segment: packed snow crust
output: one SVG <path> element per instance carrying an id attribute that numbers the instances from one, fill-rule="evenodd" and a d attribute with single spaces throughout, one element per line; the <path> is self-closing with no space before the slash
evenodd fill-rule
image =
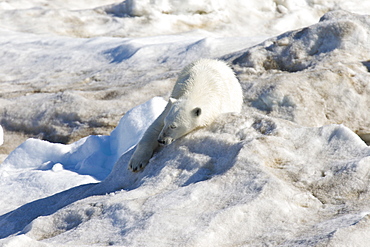
<path id="1" fill-rule="evenodd" d="M 124 1 L 112 0 L 104 2 L 95 0 L 91 4 L 88 0 L 76 1 L 58 1 L 54 3 L 47 1 L 31 1 L 17 0 L 9 3 L 5 2 L 0 5 L 0 18 L 2 27 L 11 30 L 21 32 L 28 32 L 40 34 L 50 33 L 60 35 L 91 38 L 99 36 L 132 37 L 169 34 L 191 31 L 195 29 L 201 29 L 206 32 L 217 33 L 229 36 L 242 32 L 246 35 L 251 36 L 272 33 L 276 34 L 286 30 L 299 27 L 308 23 L 312 23 L 324 13 L 335 8 L 347 8 L 348 4 L 344 1 L 326 0 L 322 1 L 302 0 L 284 0 L 251 1 L 242 4 L 237 0 L 204 0 L 200 1 L 188 0 L 179 1 L 173 0 L 128 0 Z M 361 8 L 354 4 L 349 8 L 362 12 Z M 365 6 L 369 9 L 369 5 L 358 0 L 359 6 Z M 31 16 L 34 18 L 22 18 L 25 16 Z"/>
<path id="2" fill-rule="evenodd" d="M 356 15 L 343 11 L 336 11 L 325 14 L 316 25 L 283 34 L 265 41 L 251 48 L 227 56 L 228 60 L 234 64 L 241 73 L 240 78 L 244 82 L 245 101 L 248 106 L 255 108 L 271 116 L 283 118 L 307 126 L 319 126 L 332 123 L 342 123 L 365 138 L 370 131 L 370 108 L 366 107 L 370 102 L 369 72 L 370 48 L 369 44 L 370 38 L 370 21 L 369 16 Z"/>
<path id="3" fill-rule="evenodd" d="M 231 25 L 236 24 L 228 33 L 236 32 L 241 36 L 245 20 L 258 22 L 262 35 L 272 35 L 278 30 L 271 26 L 293 28 L 313 23 L 286 22 L 302 15 L 309 21 L 333 8 L 334 1 L 257 1 L 248 6 L 251 15 L 240 14 L 244 7 L 228 22 L 221 20 L 223 13 L 240 6 L 229 1 L 138 1 L 113 2 L 107 7 L 99 0 L 92 1 L 93 10 L 80 10 L 89 3 L 35 1 L 33 6 L 20 0 L 1 4 L 2 17 L 1 42 L 2 61 L 13 61 L 1 67 L 1 117 L 0 138 L 1 148 L 7 145 L 7 133 L 39 134 L 39 138 L 67 143 L 63 144 L 36 139 L 28 139 L 12 151 L 0 166 L 0 245 L 7 246 L 335 246 L 367 246 L 369 242 L 370 218 L 370 149 L 363 140 L 369 141 L 370 131 L 369 105 L 370 17 L 339 10 L 324 14 L 318 23 L 268 39 L 259 44 L 261 37 L 221 37 Z M 143 132 L 161 112 L 179 70 L 190 62 L 201 57 L 221 58 L 229 62 L 237 74 L 243 88 L 244 104 L 241 114 L 225 114 L 208 127 L 197 130 L 158 151 L 143 172 L 133 173 L 127 169 L 127 164 Z M 97 25 L 96 14 L 118 21 L 144 24 L 140 34 L 161 35 L 141 38 L 123 38 L 101 37 L 106 21 L 96 27 L 79 25 L 86 33 L 76 29 L 77 35 L 71 34 L 69 27 L 61 28 L 61 23 L 69 24 L 62 17 L 90 18 L 91 25 Z M 214 18 L 217 13 L 221 25 L 215 29 L 209 26 L 184 34 L 180 32 L 191 28 L 173 30 L 172 21 L 182 19 L 192 22 Z M 366 3 L 338 1 L 336 6 L 362 14 L 370 11 Z M 39 18 L 38 26 L 29 19 L 17 18 L 33 14 Z M 51 25 L 48 21 L 52 14 L 59 21 Z M 80 139 L 88 131 L 106 135 L 90 135 Z M 80 39 L 75 37 L 90 37 L 89 29 L 95 38 Z M 154 20 L 163 21 L 157 27 Z M 162 30 L 172 30 L 174 36 Z M 253 28 L 244 35 L 254 33 Z"/>

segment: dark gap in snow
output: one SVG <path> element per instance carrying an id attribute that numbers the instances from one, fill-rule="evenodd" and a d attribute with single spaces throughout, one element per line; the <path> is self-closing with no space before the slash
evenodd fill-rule
<path id="1" fill-rule="evenodd" d="M 365 133 L 361 134 L 358 134 L 358 135 L 369 147 L 370 143 L 370 133 Z"/>
<path id="2" fill-rule="evenodd" d="M 367 69 L 369 73 L 370 71 L 370 60 L 362 62 L 362 63 Z"/>

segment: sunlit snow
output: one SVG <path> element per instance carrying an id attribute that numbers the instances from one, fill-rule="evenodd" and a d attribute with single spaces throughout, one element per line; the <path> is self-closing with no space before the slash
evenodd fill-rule
<path id="1" fill-rule="evenodd" d="M 339 246 L 368 246 L 370 225 L 370 147 L 370 92 L 370 4 L 365 1 L 304 0 L 268 1 L 179 1 L 165 0 L 145 1 L 129 0 L 31 1 L 18 0 L 0 2 L 0 161 L 0 246 Z M 233 68 L 243 88 L 244 104 L 241 114 L 225 114 L 208 127 L 196 130 L 157 151 L 143 172 L 133 173 L 127 169 L 127 163 L 146 128 L 163 110 L 179 70 L 198 58 L 216 58 L 224 60 Z"/>

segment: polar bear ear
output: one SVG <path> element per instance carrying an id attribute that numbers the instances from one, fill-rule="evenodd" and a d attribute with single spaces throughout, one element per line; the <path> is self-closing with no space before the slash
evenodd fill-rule
<path id="1" fill-rule="evenodd" d="M 169 99 L 169 103 L 174 104 L 177 100 L 177 99 L 170 97 Z"/>
<path id="2" fill-rule="evenodd" d="M 198 108 L 194 108 L 193 111 L 193 112 L 196 117 L 200 116 L 202 111 L 201 112 L 201 108 L 197 107 Z"/>

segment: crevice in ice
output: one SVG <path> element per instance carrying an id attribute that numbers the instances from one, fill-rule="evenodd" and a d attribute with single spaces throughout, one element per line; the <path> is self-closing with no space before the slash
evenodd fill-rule
<path id="1" fill-rule="evenodd" d="M 369 61 L 365 61 L 361 63 L 367 68 L 368 72 L 370 72 L 370 60 Z"/>

